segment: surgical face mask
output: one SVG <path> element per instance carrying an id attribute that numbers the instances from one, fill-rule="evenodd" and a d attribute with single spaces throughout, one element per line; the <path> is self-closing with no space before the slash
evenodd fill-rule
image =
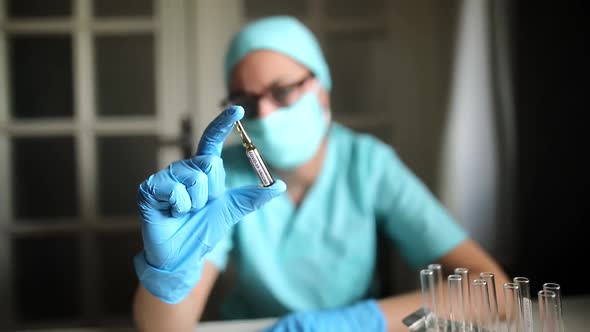
<path id="1" fill-rule="evenodd" d="M 328 123 L 318 98 L 317 91 L 310 91 L 304 95 L 296 102 L 288 107 L 284 107 L 261 119 L 246 120 L 242 121 L 247 130 L 253 142 L 257 147 L 267 163 L 274 167 L 281 169 L 290 169 L 298 167 L 311 159 L 318 149 L 327 131 Z"/>

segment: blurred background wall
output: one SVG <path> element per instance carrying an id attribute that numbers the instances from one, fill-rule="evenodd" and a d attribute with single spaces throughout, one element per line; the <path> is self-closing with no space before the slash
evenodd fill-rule
<path id="1" fill-rule="evenodd" d="M 589 286 L 570 278 L 563 258 L 588 249 L 578 228 L 587 218 L 586 167 L 579 159 L 583 154 L 581 112 L 586 105 L 580 68 L 588 62 L 581 51 L 582 2 L 553 6 L 521 1 L 345 0 L 0 0 L 0 329 L 16 327 L 129 325 L 131 299 L 136 283 L 130 258 L 142 247 L 135 207 L 135 192 L 138 184 L 149 174 L 192 151 L 200 133 L 219 110 L 219 102 L 225 93 L 221 72 L 224 49 L 231 35 L 245 22 L 265 15 L 288 14 L 300 18 L 317 34 L 329 62 L 334 81 L 333 118 L 359 131 L 372 133 L 396 148 L 401 157 L 445 204 L 460 223 L 514 275 L 530 276 L 536 286 L 545 281 L 562 282 L 565 294 L 589 293 Z M 382 242 L 378 271 L 384 296 L 416 287 L 416 272 L 407 268 L 391 245 Z"/>

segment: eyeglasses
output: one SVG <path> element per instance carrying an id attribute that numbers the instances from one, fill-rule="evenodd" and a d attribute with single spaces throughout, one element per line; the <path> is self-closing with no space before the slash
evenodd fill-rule
<path id="1" fill-rule="evenodd" d="M 239 91 L 231 92 L 228 97 L 224 98 L 221 103 L 221 107 L 226 108 L 232 105 L 239 105 L 243 107 L 245 112 L 244 118 L 255 118 L 258 113 L 258 105 L 261 98 L 269 97 L 272 102 L 279 107 L 283 107 L 288 106 L 294 102 L 294 92 L 310 79 L 315 77 L 313 73 L 309 73 L 307 76 L 293 83 L 285 85 L 280 85 L 276 83 L 272 84 L 261 93 L 254 95 Z"/>

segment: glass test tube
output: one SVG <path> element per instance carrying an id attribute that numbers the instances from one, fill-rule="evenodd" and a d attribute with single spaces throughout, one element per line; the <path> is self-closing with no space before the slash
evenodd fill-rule
<path id="1" fill-rule="evenodd" d="M 530 293 L 530 282 L 528 278 L 524 277 L 513 277 L 513 282 L 519 284 L 519 300 L 521 316 L 521 320 L 523 325 L 524 332 L 533 332 L 533 324 L 532 305 Z"/>
<path id="2" fill-rule="evenodd" d="M 467 268 L 463 268 L 459 267 L 454 270 L 455 274 L 462 276 L 462 287 L 464 310 L 464 316 L 466 324 L 467 330 L 470 330 L 472 326 L 471 303 L 471 295 L 470 290 L 471 288 L 469 284 L 469 271 Z"/>
<path id="3" fill-rule="evenodd" d="M 240 120 L 235 122 L 235 127 L 241 139 L 243 145 L 246 150 L 246 154 L 252 166 L 260 180 L 262 186 L 267 187 L 271 185 L 275 182 L 264 160 L 250 138 L 243 126 Z"/>
<path id="4" fill-rule="evenodd" d="M 437 318 L 438 323 L 442 330 L 446 330 L 446 325 L 448 318 L 446 309 L 444 296 L 443 292 L 444 282 L 442 275 L 442 266 L 439 264 L 431 264 L 427 267 L 434 272 L 435 299 L 435 306 L 436 310 L 435 314 Z"/>
<path id="5" fill-rule="evenodd" d="M 438 331 L 438 327 L 436 314 L 435 299 L 434 275 L 434 271 L 430 269 L 424 269 L 420 271 L 420 276 L 422 296 L 423 307 L 425 315 L 425 323 L 426 331 Z"/>
<path id="6" fill-rule="evenodd" d="M 464 301 L 462 289 L 462 276 L 457 274 L 453 274 L 448 276 L 449 297 L 449 308 L 450 332 L 465 332 L 466 330 L 465 314 Z"/>
<path id="7" fill-rule="evenodd" d="M 488 286 L 486 281 L 481 279 L 477 279 L 472 281 L 473 307 L 473 313 L 472 317 L 473 327 L 473 331 L 482 332 L 487 332 L 492 331 L 492 327 L 491 310 L 489 301 Z"/>
<path id="8" fill-rule="evenodd" d="M 562 332 L 565 330 L 563 316 L 563 309 L 561 301 L 561 288 L 559 284 L 555 283 L 544 283 L 543 286 L 543 290 L 553 291 L 556 295 L 557 315 L 556 320 L 557 318 L 559 331 Z"/>
<path id="9" fill-rule="evenodd" d="M 520 316 L 519 291 L 519 285 L 515 283 L 506 283 L 503 285 L 503 289 L 505 304 L 505 316 L 506 332 L 521 332 L 522 328 Z"/>
<path id="10" fill-rule="evenodd" d="M 557 301 L 555 292 L 547 290 L 542 290 L 538 292 L 539 319 L 539 326 L 541 332 L 559 332 L 559 323 L 557 319 L 558 314 L 557 305 Z"/>
<path id="11" fill-rule="evenodd" d="M 479 277 L 487 282 L 488 290 L 489 300 L 491 311 L 491 322 L 493 331 L 499 330 L 499 312 L 497 298 L 496 290 L 495 279 L 494 273 L 490 272 L 482 272 Z"/>

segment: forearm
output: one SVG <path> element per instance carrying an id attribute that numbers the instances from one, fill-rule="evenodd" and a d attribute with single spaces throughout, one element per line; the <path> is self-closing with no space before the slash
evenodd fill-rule
<path id="1" fill-rule="evenodd" d="M 133 311 L 136 328 L 140 331 L 146 332 L 153 331 L 193 331 L 197 318 L 195 301 L 191 295 L 187 296 L 184 300 L 177 304 L 170 304 L 163 302 L 151 294 L 140 284 L 136 291 L 134 300 Z"/>
<path id="2" fill-rule="evenodd" d="M 403 318 L 404 318 L 422 306 L 421 291 L 416 291 L 414 292 L 408 293 L 395 296 L 379 300 L 378 304 L 386 320 L 387 332 L 396 332 L 407 331 L 407 327 L 402 322 Z"/>
<path id="3" fill-rule="evenodd" d="M 218 271 L 216 267 L 206 261 L 205 263 L 201 277 L 198 283 L 186 297 L 180 302 L 176 304 L 169 304 L 162 301 L 150 293 L 139 283 L 135 294 L 133 306 L 133 312 L 135 324 L 137 329 L 142 332 L 157 331 L 193 331 L 197 322 L 201 315 L 206 304 L 208 296 L 218 275 Z"/>

